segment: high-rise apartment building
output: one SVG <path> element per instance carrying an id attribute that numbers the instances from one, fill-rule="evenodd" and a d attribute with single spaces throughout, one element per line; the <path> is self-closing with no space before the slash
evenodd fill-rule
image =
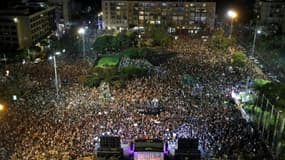
<path id="1" fill-rule="evenodd" d="M 279 25 L 279 26 L 282 30 L 284 34 L 285 32 L 285 1 L 283 0 L 257 0 L 255 6 L 255 12 L 257 21 L 259 25 L 265 25 L 274 24 Z"/>
<path id="2" fill-rule="evenodd" d="M 103 22 L 103 28 L 127 28 L 135 26 L 147 26 L 153 24 L 164 24 L 171 27 L 186 29 L 203 28 L 212 29 L 214 28 L 216 7 L 216 2 L 210 2 L 186 1 L 181 0 L 175 1 L 163 1 L 157 0 L 151 1 L 145 0 L 141 1 L 137 0 L 102 0 Z"/>
<path id="3" fill-rule="evenodd" d="M 48 35 L 52 33 L 52 31 L 56 29 L 55 18 L 55 7 L 38 7 L 17 6 L 10 9 L 0 10 L 0 47 L 9 50 L 26 48 L 31 46 L 35 44 Z"/>
<path id="4" fill-rule="evenodd" d="M 66 24 L 64 25 L 69 24 L 71 17 L 72 0 L 48 0 L 49 4 L 50 4 L 56 7 L 56 18 L 58 22 L 57 23 L 64 24 Z"/>

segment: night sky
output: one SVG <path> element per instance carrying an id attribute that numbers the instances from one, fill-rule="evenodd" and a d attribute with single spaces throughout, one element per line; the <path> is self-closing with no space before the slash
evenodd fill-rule
<path id="1" fill-rule="evenodd" d="M 243 22 L 247 22 L 252 18 L 253 8 L 255 0 L 216 0 L 217 4 L 217 13 L 220 18 L 222 18 L 227 15 L 226 14 L 226 13 L 229 8 L 235 9 L 239 14 L 239 20 Z"/>

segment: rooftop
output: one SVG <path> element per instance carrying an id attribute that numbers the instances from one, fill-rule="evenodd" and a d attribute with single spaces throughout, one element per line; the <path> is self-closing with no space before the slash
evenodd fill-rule
<path id="1" fill-rule="evenodd" d="M 40 11 L 47 9 L 49 7 L 46 5 L 39 5 L 41 4 L 35 5 L 28 5 L 30 6 L 23 4 L 19 5 L 16 5 L 10 8 L 5 9 L 1 9 L 0 11 L 0 15 L 9 16 L 28 16 Z"/>

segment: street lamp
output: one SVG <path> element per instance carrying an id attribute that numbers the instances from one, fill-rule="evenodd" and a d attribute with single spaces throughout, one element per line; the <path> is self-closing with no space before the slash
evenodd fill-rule
<path id="1" fill-rule="evenodd" d="M 18 18 L 16 17 L 14 17 L 13 20 L 16 24 L 18 22 Z"/>
<path id="2" fill-rule="evenodd" d="M 255 50 L 256 40 L 257 34 L 261 34 L 261 30 L 259 29 L 256 28 L 258 27 L 255 27 L 254 36 L 252 47 L 251 53 L 250 57 L 253 58 Z M 247 83 L 246 86 L 247 90 L 248 88 L 250 77 L 248 75 L 247 79 Z M 253 64 L 251 63 L 250 63 L 251 65 Z M 251 68 L 253 68 L 252 65 Z"/>
<path id="3" fill-rule="evenodd" d="M 233 20 L 237 17 L 237 13 L 233 10 L 229 10 L 227 14 L 228 16 L 231 20 L 230 32 L 229 37 L 230 39 L 232 37 L 233 25 Z"/>
<path id="4" fill-rule="evenodd" d="M 141 34 L 139 34 L 138 37 L 138 43 L 140 44 L 138 44 L 140 48 L 141 46 Z"/>
<path id="5" fill-rule="evenodd" d="M 253 58 L 255 50 L 256 40 L 257 34 L 261 34 L 261 30 L 259 29 L 256 28 L 258 27 L 255 27 L 254 36 L 252 47 L 251 55 Z"/>
<path id="6" fill-rule="evenodd" d="M 100 16 L 103 16 L 103 12 L 101 10 L 100 14 L 99 12 L 97 16 L 98 18 L 97 22 L 98 20 L 97 24 L 98 22 L 98 29 L 101 29 L 100 24 L 100 18 L 99 20 Z"/>
<path id="7" fill-rule="evenodd" d="M 56 89 L 57 99 L 59 98 L 59 91 L 58 80 L 57 69 L 56 56 L 61 54 L 61 52 L 55 52 L 55 54 L 49 57 L 49 60 L 53 60 L 54 68 L 55 81 L 55 85 Z"/>
<path id="8" fill-rule="evenodd" d="M 4 111 L 5 108 L 3 104 L 0 104 L 0 112 Z"/>
<path id="9" fill-rule="evenodd" d="M 78 32 L 82 37 L 83 51 L 83 58 L 85 58 L 85 28 L 81 28 L 83 27 L 79 28 Z"/>

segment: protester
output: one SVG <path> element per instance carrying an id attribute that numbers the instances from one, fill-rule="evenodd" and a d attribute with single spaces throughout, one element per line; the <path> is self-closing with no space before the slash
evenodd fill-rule
<path id="1" fill-rule="evenodd" d="M 240 156 L 245 159 L 258 159 L 262 157 L 268 157 L 266 150 L 256 130 L 241 117 L 240 113 L 232 103 L 226 109 L 223 104 L 229 99 L 226 94 L 228 90 L 245 80 L 249 73 L 247 69 L 243 70 L 231 66 L 229 56 L 225 54 L 216 54 L 200 39 L 192 39 L 185 37 L 180 37 L 167 50 L 172 51 L 177 55 L 159 65 L 159 72 L 142 78 L 129 81 L 125 88 L 117 89 L 110 87 L 111 98 L 102 100 L 100 96 L 100 88 L 89 88 L 79 84 L 79 75 L 87 73 L 86 66 L 79 64 L 75 65 L 60 63 L 58 68 L 62 83 L 67 82 L 66 85 L 62 84 L 60 91 L 60 100 L 56 99 L 53 83 L 53 67 L 47 63 L 40 66 L 26 64 L 21 72 L 28 74 L 30 80 L 34 82 L 37 87 L 33 88 L 33 92 L 27 95 L 21 95 L 19 100 L 13 103 L 0 120 L 0 150 L 12 159 L 21 159 L 25 160 L 38 159 L 73 159 L 94 154 L 100 136 L 105 135 L 120 136 L 122 143 L 128 143 L 138 138 L 157 139 L 162 139 L 171 144 L 176 144 L 178 138 L 198 138 L 203 157 L 221 157 L 226 155 L 231 159 L 236 159 Z M 156 106 L 161 106 L 165 110 L 156 115 L 138 112 L 138 107 L 152 105 L 155 101 Z M 195 78 L 190 84 L 182 84 L 182 76 L 188 74 Z M 22 67 L 16 65 L 11 73 L 15 72 Z"/>

